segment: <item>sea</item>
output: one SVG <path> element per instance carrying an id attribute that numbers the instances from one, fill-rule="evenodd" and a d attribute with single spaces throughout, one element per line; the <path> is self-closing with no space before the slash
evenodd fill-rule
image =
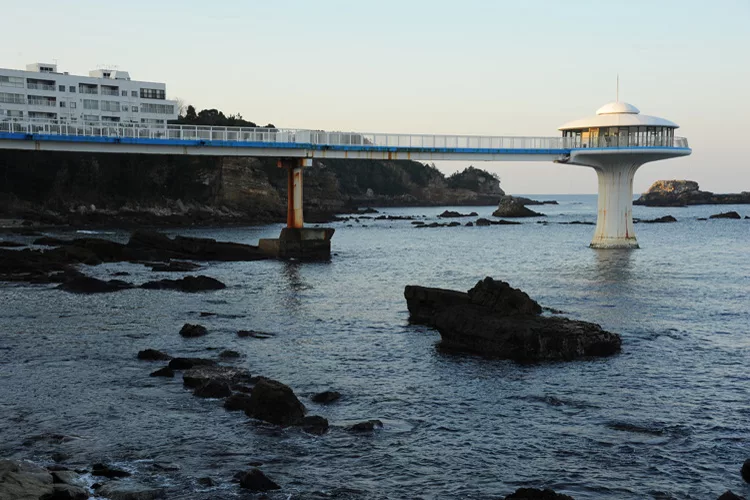
<path id="1" fill-rule="evenodd" d="M 634 217 L 649 219 L 673 214 L 676 224 L 635 224 L 640 250 L 595 250 L 588 247 L 595 226 L 563 222 L 596 220 L 596 195 L 536 195 L 560 204 L 530 207 L 547 216 L 523 220 L 521 225 L 465 227 L 478 217 L 461 218 L 461 227 L 417 228 L 408 220 L 359 219 L 333 223 L 333 257 L 326 263 L 268 261 L 207 263 L 197 272 L 223 281 L 227 289 L 202 293 L 132 289 L 109 294 L 75 295 L 44 284 L 0 283 L 0 458 L 28 459 L 45 466 L 57 462 L 85 469 L 100 461 L 130 471 L 137 482 L 166 489 L 169 499 L 259 498 L 231 482 L 235 473 L 257 466 L 283 489 L 267 494 L 270 499 L 499 499 L 521 487 L 550 488 L 578 499 L 714 499 L 728 489 L 750 497 L 738 470 L 750 454 L 750 220 L 697 219 L 731 210 L 750 216 L 750 206 L 634 207 Z M 439 350 L 436 330 L 409 324 L 404 286 L 417 285 L 467 290 L 486 276 L 501 279 L 568 317 L 594 322 L 623 336 L 623 352 L 613 357 L 526 365 Z M 226 412 L 219 400 L 195 398 L 180 380 L 148 377 L 164 363 L 137 360 L 137 352 L 148 347 L 183 356 L 216 357 L 219 350 L 232 349 L 243 356 L 233 364 L 289 385 L 312 414 L 327 417 L 332 427 L 322 437 L 252 421 L 240 412 Z M 260 238 L 278 236 L 280 224 L 251 227 L 172 229 L 168 233 L 253 244 Z M 81 267 L 88 275 L 108 279 L 116 272 L 131 273 L 123 278 L 137 284 L 175 274 L 156 273 L 141 264 L 116 263 Z M 430 224 L 446 209 L 490 217 L 494 207 L 380 208 L 380 215 L 409 215 Z M 346 426 L 369 419 L 381 419 L 384 428 L 360 435 L 346 431 Z M 205 337 L 184 339 L 178 333 L 184 323 L 200 323 L 210 331 Z M 326 390 L 340 391 L 342 399 L 327 406 L 311 402 L 310 395 Z M 125 243 L 129 235 L 123 230 L 87 232 Z M 272 333 L 271 338 L 238 338 L 238 329 Z M 50 236 L 81 237 L 74 229 L 45 231 Z M 216 485 L 202 486 L 197 479 L 211 477 Z"/>

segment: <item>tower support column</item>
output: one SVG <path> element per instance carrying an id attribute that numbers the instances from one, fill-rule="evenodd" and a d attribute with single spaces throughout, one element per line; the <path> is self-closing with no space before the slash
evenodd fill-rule
<path id="1" fill-rule="evenodd" d="M 299 229 L 304 227 L 303 211 L 303 168 L 305 159 L 280 159 L 278 162 L 279 167 L 287 169 L 288 181 L 287 192 L 288 196 L 287 219 L 287 227 Z"/>
<path id="2" fill-rule="evenodd" d="M 598 209 L 596 231 L 589 247 L 596 248 L 638 248 L 632 217 L 633 183 L 635 172 L 642 165 L 631 162 L 619 162 L 594 167 L 598 176 Z"/>

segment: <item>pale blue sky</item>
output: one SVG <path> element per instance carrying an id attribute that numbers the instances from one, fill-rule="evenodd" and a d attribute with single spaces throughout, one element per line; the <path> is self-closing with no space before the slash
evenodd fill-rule
<path id="1" fill-rule="evenodd" d="M 639 107 L 643 113 L 664 117 L 682 125 L 677 134 L 689 137 L 693 156 L 645 165 L 636 176 L 635 191 L 643 191 L 656 179 L 683 178 L 697 180 L 704 189 L 720 192 L 750 190 L 750 163 L 745 152 L 750 138 L 750 0 L 516 1 L 308 1 L 88 1 L 37 0 L 24 3 L 12 2 L 4 8 L 0 67 L 22 68 L 29 62 L 57 60 L 60 70 L 83 74 L 101 64 L 116 65 L 138 79 L 166 82 L 168 94 L 200 107 L 215 107 L 263 124 L 271 122 L 277 126 L 382 132 L 506 135 L 558 135 L 557 127 L 567 121 L 593 114 L 598 107 L 615 98 L 615 74 L 620 73 L 620 98 Z M 590 169 L 544 163 L 487 163 L 478 165 L 499 174 L 507 191 L 518 193 L 596 193 L 596 174 Z M 442 163 L 438 165 L 446 174 L 467 164 Z"/>

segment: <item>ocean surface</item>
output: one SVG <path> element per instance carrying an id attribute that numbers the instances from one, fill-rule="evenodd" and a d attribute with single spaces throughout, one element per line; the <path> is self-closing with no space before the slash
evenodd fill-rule
<path id="1" fill-rule="evenodd" d="M 738 470 L 750 455 L 750 220 L 696 220 L 728 209 L 750 216 L 750 206 L 634 207 L 634 217 L 676 216 L 677 224 L 636 224 L 639 251 L 590 250 L 594 226 L 557 224 L 577 220 L 595 222 L 596 196 L 536 196 L 561 202 L 532 208 L 548 214 L 546 226 L 527 218 L 522 225 L 417 229 L 408 221 L 336 222 L 331 263 L 268 262 L 210 263 L 198 272 L 226 282 L 226 290 L 195 294 L 135 289 L 109 294 L 81 296 L 55 290 L 54 286 L 0 283 L 0 456 L 51 464 L 54 453 L 64 463 L 86 466 L 103 461 L 133 471 L 140 482 L 166 487 L 173 499 L 254 498 L 230 480 L 253 462 L 284 488 L 269 498 L 439 499 L 498 499 L 522 486 L 549 487 L 579 499 L 711 499 L 728 489 L 750 496 Z M 430 328 L 409 325 L 403 286 L 413 284 L 467 290 L 486 275 L 508 281 L 542 303 L 575 318 L 595 322 L 623 336 L 623 354 L 603 359 L 531 365 L 444 353 L 435 348 L 440 336 Z M 163 364 L 136 360 L 138 350 L 157 348 L 175 355 L 215 357 L 219 349 L 234 349 L 244 354 L 235 364 L 290 385 L 312 413 L 329 418 L 332 430 L 321 437 L 259 424 L 239 413 L 224 411 L 220 401 L 195 398 L 175 379 L 149 378 L 149 373 Z M 277 237 L 281 225 L 256 227 L 174 230 L 182 234 L 255 244 L 260 237 Z M 120 270 L 132 273 L 126 279 L 136 283 L 169 276 L 132 263 L 84 267 L 84 272 L 103 279 Z M 495 207 L 383 208 L 383 214 L 412 215 L 431 223 L 446 208 L 489 216 Z M 343 427 L 365 419 L 382 419 L 385 427 L 369 435 L 354 435 Z M 311 403 L 309 395 L 328 389 L 340 390 L 343 399 L 328 406 Z M 177 334 L 185 322 L 205 324 L 208 336 L 185 340 Z M 240 328 L 275 333 L 271 339 L 237 338 Z M 100 231 L 98 235 L 126 242 L 128 233 Z M 195 480 L 208 475 L 219 484 L 209 489 Z M 75 236 L 75 232 L 57 232 L 53 236 Z M 201 311 L 218 314 L 199 318 Z"/>

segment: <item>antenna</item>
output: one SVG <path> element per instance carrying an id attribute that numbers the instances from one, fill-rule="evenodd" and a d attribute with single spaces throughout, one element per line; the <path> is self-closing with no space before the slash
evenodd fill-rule
<path id="1" fill-rule="evenodd" d="M 617 74 L 616 87 L 616 101 L 619 102 L 619 73 Z"/>

